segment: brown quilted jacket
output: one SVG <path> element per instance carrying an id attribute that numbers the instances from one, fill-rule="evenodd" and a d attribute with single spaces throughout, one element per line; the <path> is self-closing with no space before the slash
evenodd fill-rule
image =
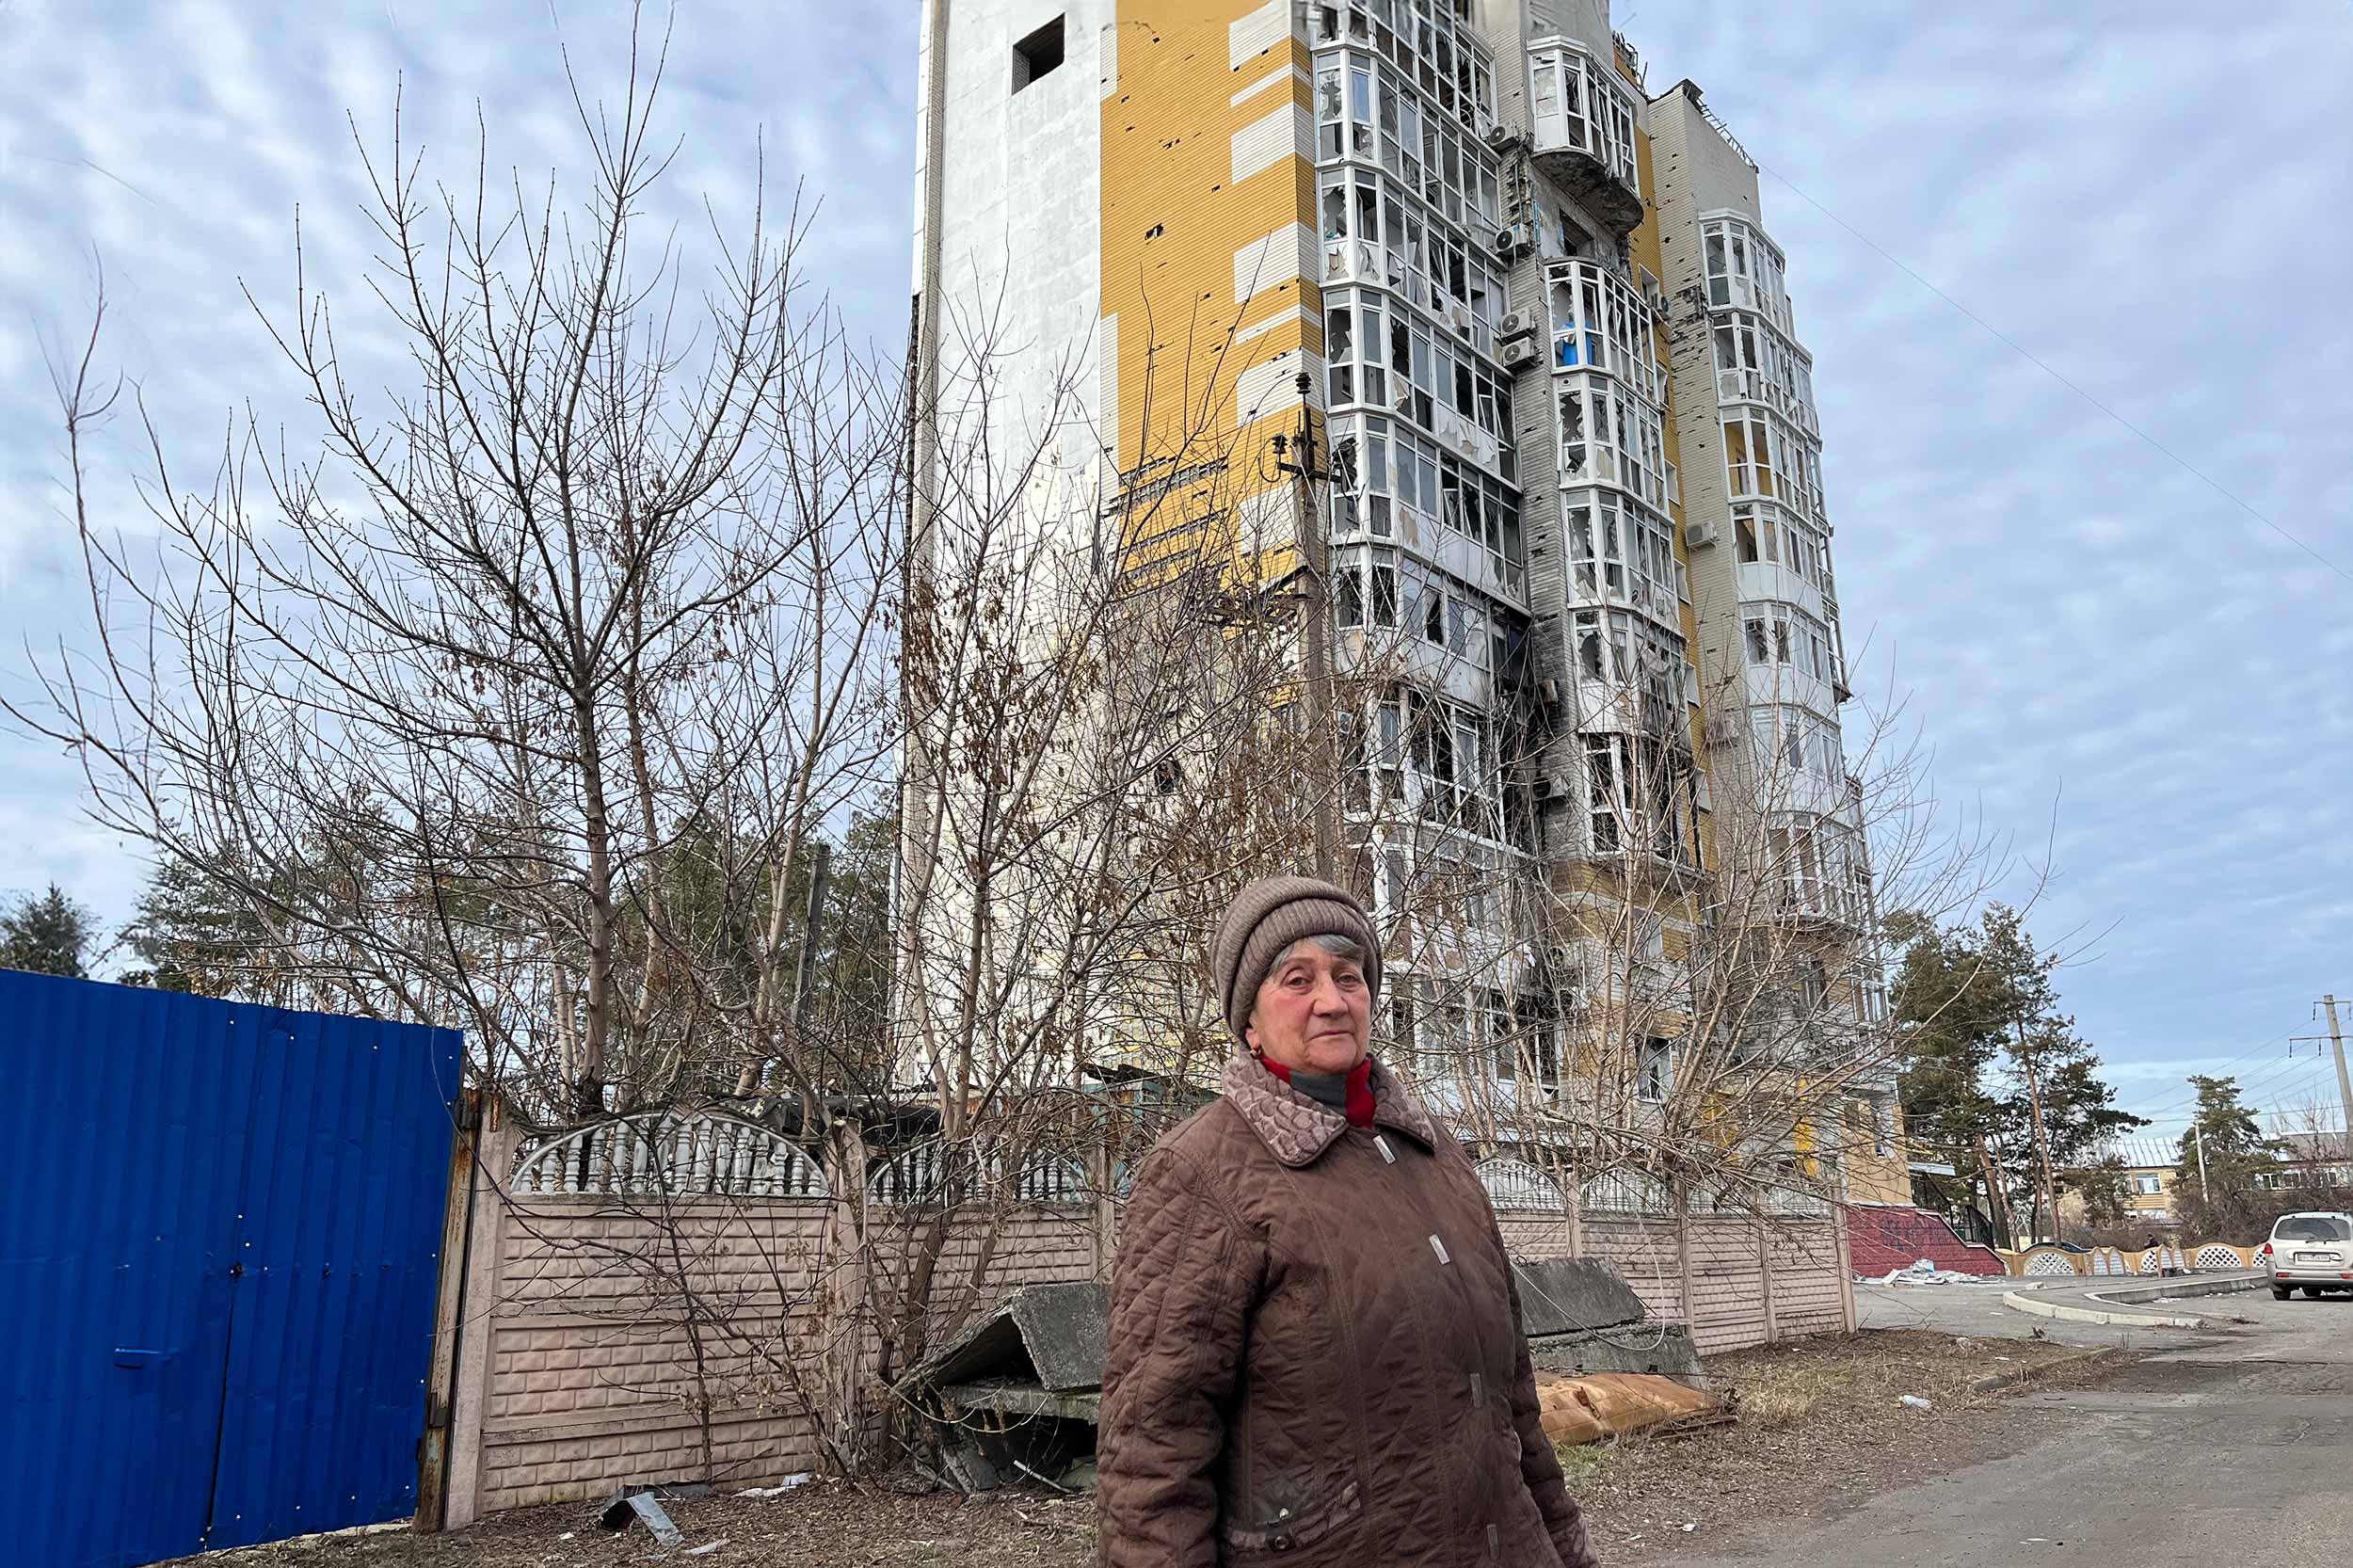
<path id="1" fill-rule="evenodd" d="M 1209 1568 L 1209 1564 L 1349 1564 L 1351 1568 L 1594 1568 L 1596 1560 L 1541 1422 L 1518 1300 L 1490 1201 L 1465 1156 L 1399 1080 L 1375 1067 L 1375 1126 L 1360 1130 L 1241 1055 L 1226 1068 L 1221 1099 L 1169 1134 L 1138 1169 L 1114 1272 L 1098 1458 L 1102 1568 Z"/>

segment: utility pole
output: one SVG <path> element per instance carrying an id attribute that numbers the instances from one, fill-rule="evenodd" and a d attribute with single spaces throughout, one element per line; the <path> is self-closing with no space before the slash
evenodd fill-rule
<path id="1" fill-rule="evenodd" d="M 2203 1137 L 2202 1124 L 2193 1123 L 2193 1132 L 2199 1169 L 2201 1204 L 2210 1204 L 2210 1199 Z"/>
<path id="2" fill-rule="evenodd" d="M 2329 1023 L 2329 1036 L 2333 1053 L 2341 1097 L 2343 1137 L 2347 1157 L 2353 1160 L 2353 1074 L 2349 1074 L 2344 1040 L 2340 1028 L 2336 1000 L 2331 993 L 2323 998 Z"/>
<path id="3" fill-rule="evenodd" d="M 2053 1240 L 2057 1240 L 2058 1224 L 2056 1186 L 2050 1160 L 2035 1058 L 2029 1047 L 2024 1018 L 2013 1019 L 2018 1032 L 2020 1058 L 2027 1077 L 2034 1125 L 2036 1155 L 2041 1177 L 2041 1198 L 2049 1207 Z M 2034 1228 L 2039 1239 L 2041 1229 L 2038 1218 Z"/>
<path id="4" fill-rule="evenodd" d="M 1328 546 L 1314 487 L 1330 479 L 1329 470 L 1319 469 L 1311 376 L 1304 371 L 1295 379 L 1301 401 L 1301 424 L 1296 441 L 1297 462 L 1287 460 L 1288 439 L 1279 433 L 1273 439 L 1277 470 L 1292 476 L 1294 526 L 1303 568 L 1303 648 L 1308 733 L 1315 764 L 1313 823 L 1316 875 L 1328 882 L 1338 881 L 1338 840 L 1337 802 L 1340 788 L 1332 739 L 1335 713 Z"/>

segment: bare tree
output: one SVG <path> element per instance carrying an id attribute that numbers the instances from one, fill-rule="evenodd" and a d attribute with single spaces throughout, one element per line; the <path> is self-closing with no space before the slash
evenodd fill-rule
<path id="1" fill-rule="evenodd" d="M 368 326 L 407 358 L 405 386 L 371 396 L 296 233 L 295 296 L 280 309 L 250 301 L 309 405 L 318 444 L 308 453 L 249 413 L 207 488 L 180 481 L 151 423 L 159 552 L 142 560 L 91 517 L 85 442 L 115 400 L 96 370 L 99 330 L 60 383 L 98 654 L 56 653 L 39 666 L 48 703 L 12 712 L 79 757 L 95 814 L 240 909 L 281 997 L 464 1027 L 477 1068 L 536 1116 L 595 1115 L 778 1069 L 781 1086 L 814 1103 L 838 1074 L 790 1038 L 807 846 L 872 791 L 885 751 L 900 416 L 896 373 L 854 352 L 832 311 L 799 281 L 800 213 L 777 222 L 757 201 L 732 239 L 712 220 L 713 266 L 697 291 L 668 237 L 642 233 L 649 197 L 670 159 L 652 131 L 666 40 L 632 38 L 628 85 L 610 110 L 574 93 L 594 184 L 577 203 L 492 173 L 485 127 L 468 187 L 431 182 L 396 110 L 382 152 L 360 151 L 381 248 L 356 290 Z"/>

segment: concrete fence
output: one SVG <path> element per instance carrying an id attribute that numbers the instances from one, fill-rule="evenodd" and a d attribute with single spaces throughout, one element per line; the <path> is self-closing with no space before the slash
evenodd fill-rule
<path id="1" fill-rule="evenodd" d="M 751 1486 L 829 1467 L 904 1368 L 890 1337 L 914 1268 L 936 1249 L 929 1299 L 951 1318 L 1027 1285 L 1108 1277 L 1120 1208 L 1066 1164 L 993 1171 L 987 1185 L 1000 1199 L 946 1218 L 924 1203 L 937 1178 L 920 1157 L 898 1159 L 843 1194 L 808 1155 L 764 1130 L 722 1116 L 648 1117 L 545 1143 L 486 1131 L 471 1185 L 453 1205 L 451 1233 L 466 1237 L 440 1365 L 450 1366 L 445 1524 L 454 1528 L 501 1509 L 600 1496 L 625 1482 L 696 1480 Z M 1498 1160 L 1481 1166 L 1510 1251 L 1529 1258 L 1590 1255 L 1614 1263 L 1657 1318 L 1689 1325 L 1704 1354 L 1855 1325 L 1844 1232 L 1834 1214 L 1671 1211 L 1664 1192 L 1612 1176 L 1572 1197 L 1534 1167 Z"/>
<path id="2" fill-rule="evenodd" d="M 2217 1242 L 2192 1245 L 2166 1245 L 2137 1249 L 2100 1247 L 2078 1253 L 2046 1244 L 2015 1251 L 1996 1249 L 2011 1275 L 2023 1277 L 2109 1277 L 2155 1276 L 2168 1272 L 2238 1272 L 2262 1266 L 2257 1249 Z"/>

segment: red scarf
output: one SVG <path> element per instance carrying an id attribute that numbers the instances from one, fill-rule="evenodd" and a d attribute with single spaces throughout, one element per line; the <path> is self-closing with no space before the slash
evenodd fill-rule
<path id="1" fill-rule="evenodd" d="M 1346 1077 L 1346 1117 L 1351 1128 L 1369 1128 L 1373 1123 L 1376 1107 L 1375 1097 L 1369 1086 L 1369 1075 L 1373 1064 L 1369 1054 L 1357 1063 Z M 1289 1068 L 1259 1054 L 1257 1058 L 1270 1073 L 1288 1085 L 1292 1083 L 1292 1071 Z"/>

